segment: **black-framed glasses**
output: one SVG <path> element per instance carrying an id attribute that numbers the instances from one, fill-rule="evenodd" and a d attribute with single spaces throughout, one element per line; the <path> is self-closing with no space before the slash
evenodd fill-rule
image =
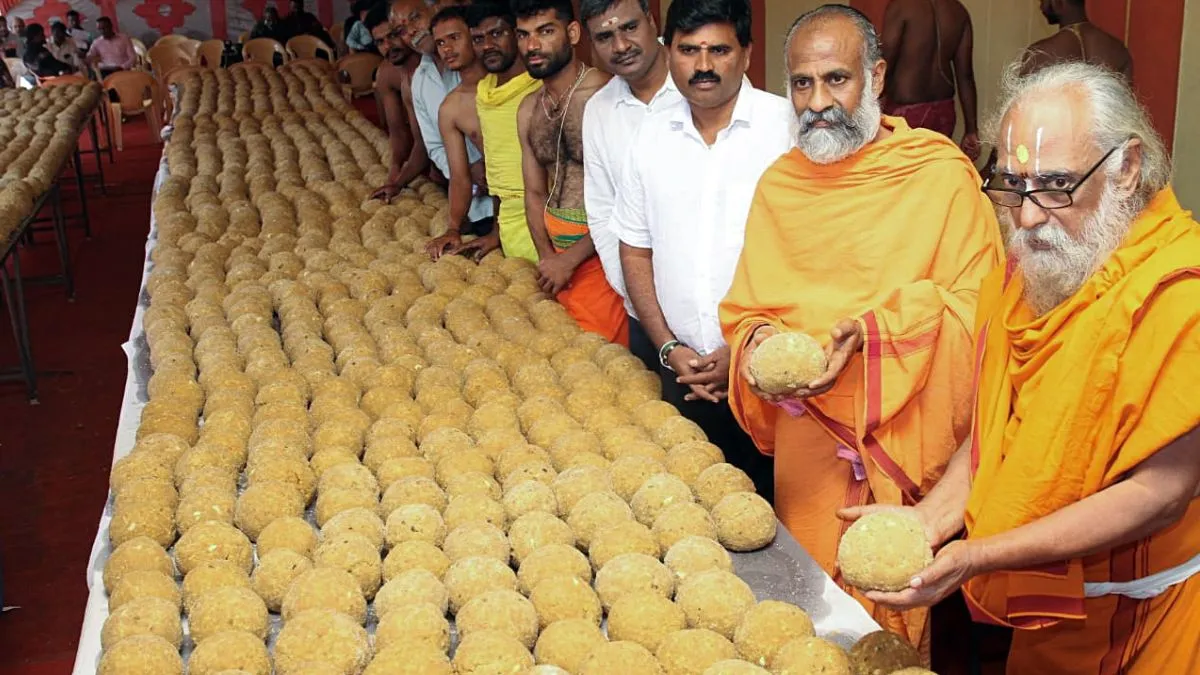
<path id="1" fill-rule="evenodd" d="M 1050 210 L 1066 208 L 1073 204 L 1073 194 L 1119 149 L 1125 145 L 1123 143 L 1112 148 L 1072 186 L 1064 189 L 1044 188 L 1025 190 L 991 186 L 992 181 L 996 178 L 995 172 L 983 186 L 982 190 L 994 204 L 1005 207 L 1020 208 L 1027 198 L 1041 208 Z"/>

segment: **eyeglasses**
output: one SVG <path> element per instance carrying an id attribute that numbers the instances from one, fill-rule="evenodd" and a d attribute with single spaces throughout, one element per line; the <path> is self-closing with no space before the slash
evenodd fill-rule
<path id="1" fill-rule="evenodd" d="M 1073 195 L 1123 144 L 1112 148 L 1070 188 L 1041 188 L 1026 190 L 991 186 L 992 181 L 996 179 L 994 172 L 983 185 L 982 190 L 992 202 L 1000 206 L 1015 208 L 1021 207 L 1027 198 L 1041 208 L 1050 210 L 1066 208 L 1073 204 Z"/>

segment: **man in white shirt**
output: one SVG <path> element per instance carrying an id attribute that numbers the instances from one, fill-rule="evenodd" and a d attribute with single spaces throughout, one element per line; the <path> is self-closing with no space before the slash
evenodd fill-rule
<path id="1" fill-rule="evenodd" d="M 678 104 L 683 99 L 668 72 L 667 49 L 658 40 L 658 29 L 647 0 L 583 0 L 580 4 L 581 19 L 587 28 L 598 58 L 615 77 L 589 100 L 583 116 L 583 136 L 585 179 L 585 205 L 594 244 L 609 283 L 622 298 L 629 317 L 629 347 L 652 371 L 659 368 L 657 349 L 637 320 L 636 310 L 626 291 L 620 262 L 618 233 L 611 224 L 624 165 L 634 135 L 647 115 Z"/>
<path id="2" fill-rule="evenodd" d="M 82 53 L 86 53 L 89 48 L 92 41 L 92 36 L 89 31 L 83 28 L 81 14 L 75 10 L 69 10 L 66 15 L 68 34 L 76 44 L 78 50 Z"/>
<path id="3" fill-rule="evenodd" d="M 665 398 L 703 428 L 711 440 L 724 450 L 727 460 L 747 472 L 764 498 L 773 498 L 772 461 L 758 451 L 736 422 L 726 402 L 730 352 L 722 336 L 717 307 L 730 286 L 743 243 L 744 228 L 759 175 L 791 147 L 792 107 L 787 100 L 760 90 L 743 81 L 750 59 L 750 5 L 748 0 L 674 0 L 668 12 L 663 37 L 669 49 L 670 73 L 684 100 L 647 117 L 633 139 L 629 159 L 623 171 L 613 226 L 620 235 L 620 255 L 626 290 L 649 337 L 658 348 Z"/>

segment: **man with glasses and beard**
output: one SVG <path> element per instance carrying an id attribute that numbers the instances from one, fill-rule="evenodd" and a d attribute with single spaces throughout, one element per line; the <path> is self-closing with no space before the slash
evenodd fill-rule
<path id="1" fill-rule="evenodd" d="M 830 575 L 837 577 L 836 554 L 843 525 L 838 510 L 865 504 L 909 505 L 926 493 L 970 431 L 972 335 L 978 284 L 1002 260 L 1000 229 L 972 163 L 950 139 L 936 132 L 910 128 L 902 118 L 882 117 L 879 100 L 886 69 L 875 30 L 866 16 L 844 5 L 826 5 L 801 16 L 792 27 L 785 48 L 796 133 L 793 148 L 761 177 L 746 227 L 744 250 L 728 294 L 721 305 L 721 324 L 734 351 L 729 400 L 735 415 L 762 451 L 774 453 L 776 465 L 776 512 L 785 526 Z M 758 390 L 748 367 L 755 348 L 768 336 L 788 332 L 805 332 L 826 346 L 827 372 L 790 392 L 772 396 Z M 849 588 L 885 629 L 905 636 L 928 655 L 928 611 L 918 610 L 906 615 L 878 605 Z"/>
<path id="2" fill-rule="evenodd" d="M 652 370 L 659 368 L 656 349 L 636 318 L 636 312 L 625 288 L 619 253 L 619 235 L 612 227 L 611 218 L 616 203 L 622 170 L 634 133 L 650 113 L 680 104 L 682 97 L 669 74 L 667 48 L 658 41 L 658 29 L 647 0 L 582 0 L 580 7 L 582 21 L 587 28 L 598 57 L 615 76 L 589 100 L 583 116 L 583 132 L 586 212 L 595 247 L 610 285 L 624 300 L 624 307 L 628 317 L 630 350 Z"/>
<path id="3" fill-rule="evenodd" d="M 517 19 L 518 50 L 531 76 L 544 82 L 541 90 L 525 99 L 518 110 L 518 133 L 522 147 L 522 170 L 525 189 L 526 217 L 538 255 L 538 283 L 543 291 L 556 298 L 583 329 L 602 335 L 610 341 L 628 345 L 627 317 L 620 297 L 609 285 L 589 231 L 584 201 L 584 181 L 582 119 L 587 102 L 596 91 L 608 83 L 610 76 L 575 59 L 574 48 L 582 34 L 570 0 L 514 0 L 513 9 Z"/>
<path id="4" fill-rule="evenodd" d="M 620 257 L 625 285 L 642 325 L 657 349 L 665 400 L 677 406 L 682 414 L 696 422 L 724 452 L 728 461 L 747 473 L 764 499 L 773 498 L 772 459 L 758 451 L 734 419 L 726 400 L 731 349 L 722 335 L 717 306 L 728 290 L 742 245 L 745 225 L 758 179 L 790 146 L 793 111 L 785 99 L 754 88 L 743 79 L 749 65 L 751 48 L 751 9 L 749 0 L 674 0 L 665 20 L 664 40 L 669 50 L 669 72 L 683 99 L 674 105 L 648 115 L 629 144 L 631 152 L 622 173 L 612 226 L 620 235 Z"/>
<path id="5" fill-rule="evenodd" d="M 478 3 L 468 15 L 473 48 L 489 73 L 477 86 L 476 103 L 482 137 L 488 190 L 500 200 L 496 227 L 492 235 L 481 237 L 463 245 L 457 252 L 479 259 L 499 247 L 507 257 L 520 257 L 537 264 L 538 255 L 526 222 L 521 148 L 517 130 L 517 111 L 524 99 L 541 88 L 542 82 L 526 73 L 524 62 L 519 58 L 515 31 L 516 19 L 508 5 L 500 3 Z"/>
<path id="6" fill-rule="evenodd" d="M 924 522 L 931 544 L 942 547 L 932 564 L 901 592 L 876 594 L 874 600 L 902 607 L 929 606 L 961 586 L 975 620 L 1032 630 L 1015 630 L 1007 662 L 1009 672 L 1078 675 L 1101 672 L 1147 675 L 1200 672 L 1200 647 L 1195 639 L 1200 565 L 1200 398 L 1194 395 L 1200 361 L 1200 227 L 1173 195 L 1169 154 L 1124 76 L 1091 64 L 1067 62 L 1020 77 L 1014 65 L 1005 80 L 1000 121 L 991 135 L 1000 155 L 996 174 L 983 189 L 999 207 L 1008 232 L 1009 265 L 988 275 L 980 289 L 973 441 L 957 452 L 938 484 L 910 511 Z"/>

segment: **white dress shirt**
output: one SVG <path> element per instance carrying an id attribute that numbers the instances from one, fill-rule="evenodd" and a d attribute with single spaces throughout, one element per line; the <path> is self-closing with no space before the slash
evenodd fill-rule
<path id="1" fill-rule="evenodd" d="M 655 291 L 668 326 L 678 340 L 704 355 L 725 346 L 718 315 L 718 306 L 730 287 L 744 241 L 745 225 L 758 181 L 767 168 L 792 147 L 793 108 L 788 100 L 743 84 L 728 127 L 718 133 L 715 143 L 709 147 L 696 129 L 686 100 L 647 117 L 633 138 L 613 219 L 621 241 L 632 247 L 652 249 Z"/>
<path id="2" fill-rule="evenodd" d="M 589 230 L 609 284 L 624 299 L 625 309 L 631 317 L 637 316 L 626 291 L 619 256 L 619 234 L 613 226 L 612 218 L 624 167 L 635 133 L 648 115 L 679 104 L 683 99 L 669 74 L 664 83 L 647 104 L 638 99 L 623 78 L 614 77 L 588 101 L 583 118 L 583 136 L 585 179 L 585 203 Z"/>
<path id="3" fill-rule="evenodd" d="M 414 108 L 423 142 L 430 159 L 446 178 L 451 178 L 447 154 L 440 132 L 438 121 L 440 107 L 450 92 L 462 82 L 458 72 L 448 69 L 442 73 L 431 55 L 423 55 L 412 79 L 412 91 Z M 492 200 L 485 195 L 473 197 L 468 214 L 468 219 L 474 222 L 494 215 Z M 468 137 L 466 143 L 469 162 L 473 164 L 483 157 Z"/>

